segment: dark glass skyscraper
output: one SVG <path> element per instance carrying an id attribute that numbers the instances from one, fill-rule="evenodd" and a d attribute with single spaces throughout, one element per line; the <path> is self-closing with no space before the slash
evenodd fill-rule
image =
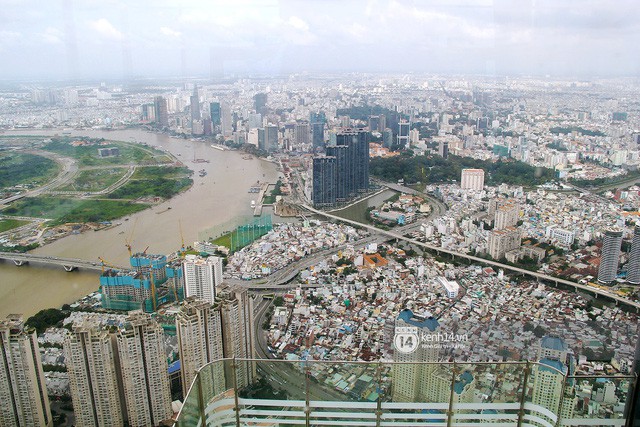
<path id="1" fill-rule="evenodd" d="M 321 156 L 313 158 L 313 191 L 312 198 L 315 207 L 333 207 L 336 203 L 336 158 L 334 157 Z"/>
<path id="2" fill-rule="evenodd" d="M 254 97 L 254 105 L 256 113 L 259 113 L 264 115 L 266 112 L 267 94 L 265 93 L 257 93 Z"/>
<path id="3" fill-rule="evenodd" d="M 320 148 L 324 148 L 325 145 L 324 140 L 324 123 L 320 122 L 311 124 L 312 136 L 312 143 L 314 149 Z"/>
<path id="4" fill-rule="evenodd" d="M 211 102 L 210 105 L 210 114 L 213 126 L 220 126 L 221 124 L 221 106 L 219 102 Z"/>
<path id="5" fill-rule="evenodd" d="M 155 114 L 155 119 L 158 127 L 164 128 L 169 126 L 167 101 L 164 97 L 160 96 L 156 96 L 154 100 Z"/>
<path id="6" fill-rule="evenodd" d="M 270 124 L 265 127 L 266 150 L 269 152 L 274 152 L 278 150 L 278 132 L 279 134 L 278 126 Z"/>
<path id="7" fill-rule="evenodd" d="M 201 119 L 200 104 L 200 102 L 198 90 L 197 86 L 195 86 L 194 91 L 190 99 L 191 116 L 192 122 L 197 121 Z"/>
<path id="8" fill-rule="evenodd" d="M 368 132 L 363 129 L 354 130 L 349 129 L 336 133 L 336 144 L 326 148 L 326 157 L 319 157 L 314 159 L 313 182 L 313 206 L 322 207 L 332 206 L 336 203 L 345 202 L 369 190 L 369 147 Z"/>

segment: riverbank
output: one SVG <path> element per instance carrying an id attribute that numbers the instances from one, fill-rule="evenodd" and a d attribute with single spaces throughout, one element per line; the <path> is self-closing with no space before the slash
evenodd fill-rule
<path id="1" fill-rule="evenodd" d="M 129 265 L 126 239 L 130 240 L 133 250 L 143 250 L 149 245 L 149 253 L 171 253 L 180 247 L 183 240 L 187 245 L 198 239 L 199 232 L 227 223 L 229 228 L 242 224 L 245 218 L 254 218 L 251 206 L 252 194 L 247 192 L 255 182 L 276 182 L 279 175 L 274 163 L 255 158 L 243 159 L 244 152 L 214 149 L 204 142 L 184 140 L 138 130 L 124 131 L 72 131 L 73 136 L 101 137 L 147 144 L 177 157 L 190 169 L 205 169 L 207 175 L 203 177 L 195 176 L 193 186 L 172 198 L 142 211 L 119 219 L 122 225 L 109 229 L 79 234 L 72 234 L 32 251 L 38 254 L 100 261 L 98 256 L 115 265 Z M 98 289 L 98 277 L 97 273 L 78 271 L 67 273 L 61 268 L 49 268 L 38 266 L 17 267 L 10 263 L 0 263 L 0 274 L 2 281 L 0 288 L 0 318 L 15 312 L 31 315 L 43 308 L 56 307 L 76 300 Z M 190 163 L 194 159 L 209 159 L 209 163 Z M 50 136 L 56 133 L 44 131 L 43 135 Z M 23 134 L 32 134 L 36 131 L 30 130 Z"/>

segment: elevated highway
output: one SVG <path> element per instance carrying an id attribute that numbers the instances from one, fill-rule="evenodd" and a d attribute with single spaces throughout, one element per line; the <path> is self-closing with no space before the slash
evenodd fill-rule
<path id="1" fill-rule="evenodd" d="M 562 285 L 574 288 L 576 291 L 581 290 L 593 294 L 598 297 L 605 297 L 615 301 L 616 304 L 621 304 L 633 308 L 640 313 L 640 303 L 629 300 L 618 295 L 610 291 L 559 278 L 538 272 L 532 271 L 471 255 L 445 249 L 418 241 L 403 235 L 379 229 L 371 225 L 360 223 L 356 221 L 350 220 L 325 212 L 317 210 L 308 205 L 302 205 L 303 208 L 317 215 L 339 221 L 348 223 L 352 225 L 365 228 L 374 233 L 380 234 L 389 238 L 401 240 L 416 246 L 433 251 L 439 254 L 441 253 L 475 262 L 476 263 L 487 265 L 534 278 L 540 281 L 546 281 L 551 282 L 557 285 Z"/>

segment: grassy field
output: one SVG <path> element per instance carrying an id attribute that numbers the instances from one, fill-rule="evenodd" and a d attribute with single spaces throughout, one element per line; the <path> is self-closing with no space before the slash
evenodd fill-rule
<path id="1" fill-rule="evenodd" d="M 4 220 L 0 220 L 0 233 L 3 232 L 16 228 L 29 223 L 29 221 L 16 220 L 12 219 L 2 219 Z"/>
<path id="2" fill-rule="evenodd" d="M 148 147 L 141 147 L 135 144 L 118 141 L 106 141 L 102 139 L 60 137 L 62 138 L 52 138 L 51 142 L 43 146 L 43 149 L 76 159 L 79 165 L 83 166 L 137 164 L 167 163 L 171 161 L 170 157 L 158 150 Z M 111 157 L 99 157 L 98 152 L 98 148 L 108 148 L 111 147 L 118 147 L 120 151 L 120 155 Z M 91 145 L 74 146 L 69 143 L 78 140 L 82 140 Z M 106 142 L 106 145 L 101 145 Z"/>
<path id="3" fill-rule="evenodd" d="M 101 200 L 84 200 L 55 197 L 35 197 L 18 200 L 2 212 L 7 215 L 45 217 L 53 220 L 50 225 L 55 225 L 67 223 L 80 223 L 108 221 L 149 208 L 149 204 L 137 204 L 119 201 Z"/>
<path id="4" fill-rule="evenodd" d="M 65 186 L 56 188 L 56 190 L 65 191 L 82 191 L 93 192 L 103 190 L 116 182 L 127 173 L 127 168 L 121 167 L 122 168 L 115 167 L 111 169 L 101 169 L 83 170 L 76 176 L 73 182 Z"/>
<path id="5" fill-rule="evenodd" d="M 139 168 L 128 182 L 123 186 L 110 193 L 108 197 L 114 199 L 129 199 L 134 200 L 143 197 L 160 197 L 167 199 L 179 193 L 192 185 L 193 181 L 189 176 L 189 171 L 187 168 L 171 167 L 148 167 L 146 168 Z"/>
<path id="6" fill-rule="evenodd" d="M 60 166 L 53 160 L 44 157 L 25 153 L 7 152 L 0 154 L 0 189 L 5 188 L 12 187 L 19 184 L 28 184 L 32 186 L 37 186 L 47 182 L 57 175 L 60 170 Z"/>

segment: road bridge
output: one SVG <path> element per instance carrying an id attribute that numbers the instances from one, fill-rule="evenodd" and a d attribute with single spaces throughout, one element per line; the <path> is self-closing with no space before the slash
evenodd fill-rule
<path id="1" fill-rule="evenodd" d="M 24 253 L 0 252 L 0 259 L 13 261 L 16 266 L 23 266 L 33 262 L 43 264 L 57 265 L 61 266 L 68 272 L 81 268 L 83 269 L 101 271 L 103 267 L 102 263 L 74 258 L 66 258 L 53 256 L 39 255 Z M 114 269 L 125 270 L 129 270 L 129 268 L 113 266 Z"/>

